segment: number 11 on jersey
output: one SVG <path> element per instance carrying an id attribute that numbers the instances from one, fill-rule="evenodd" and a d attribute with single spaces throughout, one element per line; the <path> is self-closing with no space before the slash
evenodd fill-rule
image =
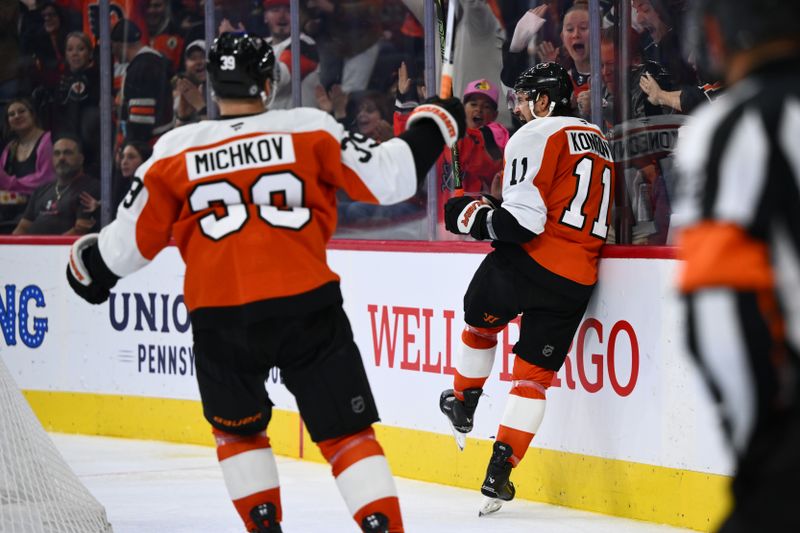
<path id="1" fill-rule="evenodd" d="M 586 216 L 584 208 L 589 194 L 595 161 L 590 157 L 584 157 L 577 164 L 573 173 L 577 180 L 577 186 L 576 191 L 568 207 L 563 213 L 560 220 L 561 223 L 579 230 L 583 230 L 586 222 Z M 602 192 L 602 197 L 597 214 L 592 224 L 591 235 L 602 240 L 606 239 L 608 232 L 608 210 L 610 205 L 611 183 L 611 167 L 604 166 L 601 174 Z"/>

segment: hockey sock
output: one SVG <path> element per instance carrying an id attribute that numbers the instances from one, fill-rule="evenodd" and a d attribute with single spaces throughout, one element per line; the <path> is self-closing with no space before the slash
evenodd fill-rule
<path id="1" fill-rule="evenodd" d="M 250 515 L 254 507 L 263 504 L 272 504 L 275 508 L 275 521 L 280 522 L 282 518 L 279 481 L 276 462 L 267 436 L 264 432 L 253 435 L 238 435 L 225 432 L 214 428 L 213 432 L 215 437 L 218 457 L 228 492 L 236 509 L 243 521 L 247 531 L 256 530 L 256 525 Z"/>
<path id="2" fill-rule="evenodd" d="M 480 328 L 467 325 L 462 333 L 462 349 L 456 363 L 456 373 L 454 377 L 454 395 L 460 401 L 464 400 L 463 391 L 467 389 L 476 388 L 482 389 L 491 371 L 494 362 L 497 343 L 497 335 L 505 326 L 493 328 Z"/>
<path id="3" fill-rule="evenodd" d="M 323 455 L 330 464 L 338 487 L 349 510 L 357 524 L 361 526 L 365 519 L 375 513 L 383 514 L 388 520 L 390 532 L 404 532 L 398 498 L 393 478 L 382 449 L 376 438 L 372 426 L 359 432 L 342 437 L 320 441 L 318 445 Z"/>
<path id="4" fill-rule="evenodd" d="M 509 460 L 514 467 L 522 460 L 529 446 L 543 419 L 546 402 L 546 390 L 552 382 L 555 372 L 527 362 L 519 357 L 515 357 L 512 373 L 513 383 L 497 434 L 496 440 L 510 445 L 514 452 Z"/>

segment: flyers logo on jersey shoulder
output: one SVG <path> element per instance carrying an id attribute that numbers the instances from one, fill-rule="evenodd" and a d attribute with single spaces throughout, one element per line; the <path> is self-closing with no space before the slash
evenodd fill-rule
<path id="1" fill-rule="evenodd" d="M 583 130 L 565 130 L 571 154 L 593 153 L 609 161 L 612 161 L 610 144 L 598 132 Z"/>
<path id="2" fill-rule="evenodd" d="M 253 168 L 290 164 L 296 161 L 292 136 L 288 134 L 266 134 L 251 137 L 243 138 L 207 149 L 185 152 L 186 166 L 189 180 L 194 180 L 223 173 Z"/>

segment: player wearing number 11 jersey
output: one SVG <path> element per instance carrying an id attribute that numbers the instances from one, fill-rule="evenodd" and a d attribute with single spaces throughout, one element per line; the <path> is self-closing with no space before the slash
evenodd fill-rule
<path id="1" fill-rule="evenodd" d="M 585 311 L 596 282 L 599 252 L 607 236 L 614 181 L 614 168 L 609 144 L 597 127 L 571 115 L 570 105 L 572 86 L 568 73 L 558 64 L 548 63 L 529 68 L 516 80 L 516 114 L 525 124 L 509 140 L 505 150 L 502 201 L 488 196 L 452 198 L 445 205 L 445 225 L 450 232 L 491 240 L 495 250 L 485 258 L 471 281 L 464 298 L 466 326 L 462 334 L 462 349 L 457 360 L 453 388 L 443 391 L 439 406 L 450 422 L 459 447 L 463 448 L 466 434 L 472 430 L 474 414 L 485 382 L 492 371 L 498 334 L 511 320 L 522 314 L 519 341 L 514 345 L 513 383 L 481 491 L 487 497 L 480 514 L 497 511 L 503 502 L 513 499 L 515 490 L 509 474 L 524 456 L 544 416 L 546 391 L 565 359 L 573 336 Z"/>
<path id="2" fill-rule="evenodd" d="M 307 430 L 331 465 L 340 491 L 354 519 L 364 532 L 403 532 L 399 502 L 389 467 L 371 426 L 379 419 L 367 376 L 342 305 L 339 278 L 326 264 L 326 245 L 336 226 L 336 192 L 342 188 L 353 200 L 389 204 L 411 197 L 446 143 L 454 144 L 464 131 L 464 111 L 459 101 L 433 99 L 415 110 L 403 135 L 379 145 L 361 136 L 346 133 L 330 115 L 315 109 L 265 110 L 264 102 L 273 88 L 274 52 L 261 38 L 225 32 L 214 43 L 208 54 L 209 76 L 223 119 L 197 123 L 169 131 L 155 145 L 152 157 L 138 168 L 131 190 L 118 209 L 117 219 L 100 233 L 86 236 L 73 244 L 67 275 L 74 292 L 92 303 L 104 303 L 117 279 L 146 266 L 173 237 L 186 265 L 184 296 L 192 321 L 197 378 L 205 417 L 212 426 L 227 490 L 248 532 L 280 533 L 282 513 L 277 470 L 266 429 L 273 410 L 264 385 L 272 366 L 280 369 L 284 384 L 294 396 Z"/>

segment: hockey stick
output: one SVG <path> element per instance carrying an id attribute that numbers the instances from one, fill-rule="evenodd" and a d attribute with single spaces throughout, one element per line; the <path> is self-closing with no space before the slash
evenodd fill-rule
<path id="1" fill-rule="evenodd" d="M 449 0 L 446 24 L 445 28 L 443 0 L 436 0 L 436 7 L 440 40 L 441 62 L 440 98 L 445 99 L 453 96 L 453 76 L 455 15 L 457 0 Z M 454 192 L 455 196 L 463 196 L 464 192 L 461 177 L 461 172 L 457 142 L 451 146 L 451 154 Z"/>

